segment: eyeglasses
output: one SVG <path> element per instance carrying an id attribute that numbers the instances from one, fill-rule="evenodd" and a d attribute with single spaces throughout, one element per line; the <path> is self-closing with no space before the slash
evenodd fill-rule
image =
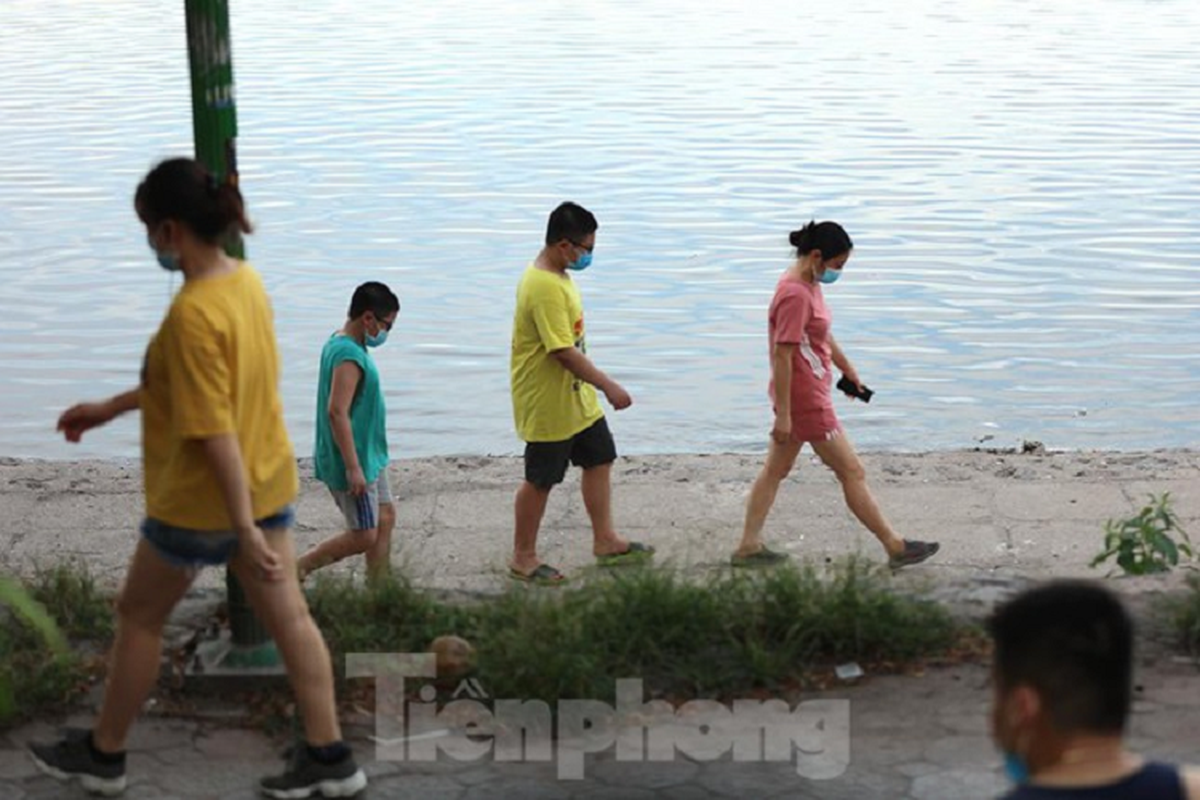
<path id="1" fill-rule="evenodd" d="M 588 253 L 592 253 L 594 250 L 594 243 L 591 247 L 585 246 L 579 242 L 570 239 L 566 239 L 569 243 L 578 248 L 583 250 Z"/>
<path id="2" fill-rule="evenodd" d="M 390 323 L 381 317 L 375 315 L 375 319 L 377 323 L 390 333 L 394 323 Z"/>

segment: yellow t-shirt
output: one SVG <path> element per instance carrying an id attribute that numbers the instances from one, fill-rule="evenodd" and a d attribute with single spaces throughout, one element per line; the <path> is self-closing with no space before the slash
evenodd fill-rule
<path id="1" fill-rule="evenodd" d="M 582 299 L 577 287 L 570 277 L 539 269 L 530 264 L 523 275 L 518 287 L 513 329 L 511 361 L 511 382 L 514 416 L 518 435 L 526 442 L 564 441 L 587 428 L 604 416 L 594 387 L 580 380 L 550 356 L 551 352 L 573 346 L 586 353 Z"/>
<path id="2" fill-rule="evenodd" d="M 278 388 L 280 367 L 270 302 L 257 271 L 244 262 L 230 274 L 186 282 L 175 298 L 147 350 L 140 393 L 146 516 L 172 525 L 199 530 L 227 530 L 232 527 L 219 485 L 202 448 L 202 439 L 233 432 L 239 440 L 256 519 L 266 518 L 295 500 L 298 492 L 298 476 L 293 450 L 286 431 Z"/>

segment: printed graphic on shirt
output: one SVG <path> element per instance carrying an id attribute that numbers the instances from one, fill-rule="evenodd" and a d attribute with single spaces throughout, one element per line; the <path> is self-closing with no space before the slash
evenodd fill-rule
<path id="1" fill-rule="evenodd" d="M 587 354 L 586 338 L 584 334 L 584 320 L 582 314 L 575 321 L 573 325 L 573 330 L 575 338 L 574 347 L 584 355 Z M 582 388 L 584 382 L 576 377 L 572 383 L 572 391 L 579 392 Z"/>

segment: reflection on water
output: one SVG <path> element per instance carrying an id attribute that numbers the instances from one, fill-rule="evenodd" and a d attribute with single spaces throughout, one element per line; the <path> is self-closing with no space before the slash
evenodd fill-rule
<path id="1" fill-rule="evenodd" d="M 842 404 L 851 433 L 862 447 L 915 450 L 1037 438 L 1054 447 L 1135 448 L 1200 444 L 1200 206 L 1197 202 L 1200 11 L 1190 2 L 1113 0 L 1084 4 L 856 0 L 819 12 L 799 4 L 596 0 L 548 12 L 545 2 L 294 3 L 235 3 L 233 22 L 244 186 L 260 231 L 248 246 L 273 291 L 286 367 L 284 391 L 291 429 L 302 454 L 310 447 L 318 352 L 359 281 L 382 278 L 403 297 L 397 333 L 379 355 L 389 394 L 392 430 L 400 455 L 516 452 L 507 392 L 508 341 L 515 281 L 539 243 L 548 209 L 567 197 L 593 208 L 601 222 L 596 265 L 579 279 L 587 305 L 591 354 L 634 393 L 635 406 L 612 420 L 625 453 L 760 449 L 767 429 L 765 311 L 777 274 L 787 263 L 786 233 L 811 216 L 842 220 L 858 245 L 845 279 L 829 292 L 837 336 L 877 395 L 870 406 Z M 142 349 L 173 289 L 151 257 L 130 205 L 133 187 L 153 159 L 190 150 L 190 115 L 181 3 L 127 2 L 104 10 L 69 0 L 4 0 L 0 25 L 0 456 L 131 455 L 138 435 L 131 419 L 73 449 L 52 437 L 53 418 L 69 401 L 119 391 L 135 380 Z"/>

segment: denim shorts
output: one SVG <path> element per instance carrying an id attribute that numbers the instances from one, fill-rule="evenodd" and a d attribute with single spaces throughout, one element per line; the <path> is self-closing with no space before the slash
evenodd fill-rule
<path id="1" fill-rule="evenodd" d="M 238 535 L 232 531 L 202 531 L 174 526 L 151 518 L 146 518 L 141 525 L 141 533 L 144 539 L 153 546 L 158 555 L 172 565 L 187 569 L 194 569 L 225 564 L 237 553 Z M 279 511 L 255 522 L 262 529 L 290 528 L 295 520 L 294 506 L 288 505 Z"/>

